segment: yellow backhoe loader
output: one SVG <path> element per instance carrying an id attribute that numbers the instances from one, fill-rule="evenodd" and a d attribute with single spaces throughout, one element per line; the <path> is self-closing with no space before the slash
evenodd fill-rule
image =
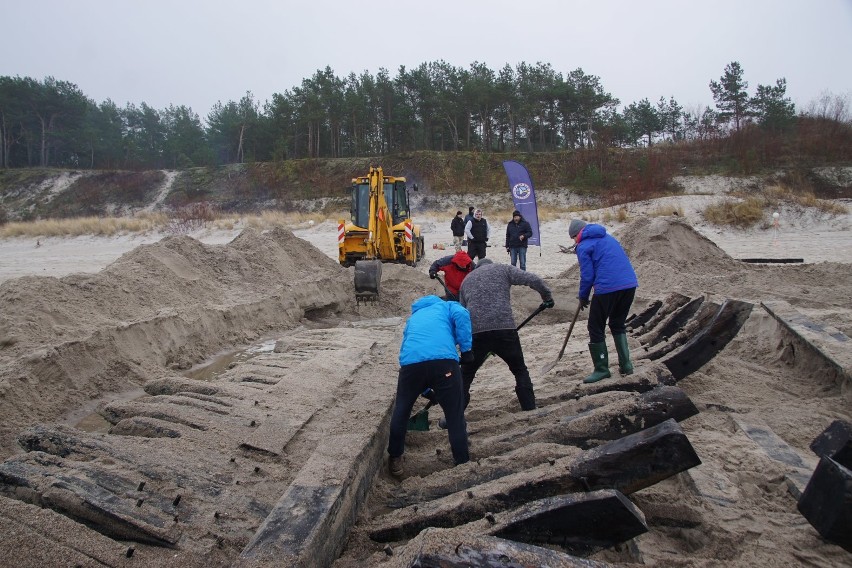
<path id="1" fill-rule="evenodd" d="M 374 301 L 378 298 L 381 279 L 381 264 L 385 262 L 404 263 L 414 267 L 424 255 L 424 240 L 420 233 L 420 227 L 412 222 L 406 178 L 385 175 L 381 167 L 371 167 L 368 175 L 352 179 L 350 212 L 351 222 L 339 219 L 338 230 L 339 262 L 346 267 L 355 265 L 355 288 L 357 301 Z"/>

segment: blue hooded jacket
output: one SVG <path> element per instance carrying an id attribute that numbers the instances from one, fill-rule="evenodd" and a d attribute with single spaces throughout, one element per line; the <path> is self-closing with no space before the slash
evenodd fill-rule
<path id="1" fill-rule="evenodd" d="M 412 305 L 412 314 L 406 322 L 398 361 L 401 366 L 433 360 L 446 359 L 459 360 L 456 344 L 463 353 L 472 349 L 472 331 L 469 311 L 456 302 L 446 302 L 436 295 L 429 295 L 416 300 Z"/>
<path id="2" fill-rule="evenodd" d="M 603 294 L 638 287 L 638 282 L 636 274 L 625 252 L 618 241 L 606 232 L 603 226 L 596 224 L 587 224 L 582 228 L 576 250 L 581 273 L 578 297 L 581 300 L 588 300 L 593 286 L 596 294 Z"/>

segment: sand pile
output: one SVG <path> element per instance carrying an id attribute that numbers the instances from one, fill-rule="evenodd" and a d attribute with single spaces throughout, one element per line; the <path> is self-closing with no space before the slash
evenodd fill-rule
<path id="1" fill-rule="evenodd" d="M 332 259 L 287 230 L 279 229 L 263 234 L 249 228 L 227 245 L 205 245 L 189 237 L 170 237 L 127 253 L 98 274 L 73 274 L 59 279 L 48 277 L 25 277 L 0 284 L 0 410 L 4 418 L 0 443 L 0 456 L 16 451 L 11 439 L 22 426 L 44 420 L 55 420 L 74 407 L 108 393 L 137 388 L 166 368 L 185 369 L 223 348 L 247 343 L 269 330 L 290 327 L 312 311 L 339 311 L 348 307 L 352 296 L 351 275 Z"/>

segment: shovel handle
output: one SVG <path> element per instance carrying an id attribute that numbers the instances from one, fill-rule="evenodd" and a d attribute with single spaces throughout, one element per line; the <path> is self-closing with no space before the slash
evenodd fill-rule
<path id="1" fill-rule="evenodd" d="M 435 278 L 442 286 L 444 288 L 448 298 L 453 298 L 457 299 L 456 295 L 451 293 L 441 278 L 436 274 Z"/>
<path id="2" fill-rule="evenodd" d="M 521 324 L 517 326 L 516 331 L 520 330 L 526 324 L 537 315 L 546 309 L 545 307 L 541 306 L 539 306 L 536 310 L 525 319 Z"/>
<path id="3" fill-rule="evenodd" d="M 577 308 L 574 315 L 570 325 L 566 336 L 561 349 L 557 358 L 557 361 L 561 360 L 566 348 L 567 344 L 579 315 L 579 314 L 582 309 L 582 302 L 578 302 Z"/>

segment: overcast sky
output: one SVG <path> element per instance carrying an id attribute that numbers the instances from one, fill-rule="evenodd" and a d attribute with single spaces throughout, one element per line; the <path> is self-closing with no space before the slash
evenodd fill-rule
<path id="1" fill-rule="evenodd" d="M 773 85 L 778 77 L 787 79 L 787 93 L 801 110 L 825 92 L 852 96 L 852 0 L 417 0 L 74 0 L 0 0 L 3 52 L 0 75 L 32 77 L 41 80 L 49 76 L 76 84 L 85 95 L 99 103 L 109 98 L 119 105 L 145 103 L 161 111 L 171 104 L 189 106 L 204 119 L 215 102 L 237 101 L 249 90 L 261 104 L 329 65 L 338 77 L 387 69 L 394 78 L 400 66 L 410 68 L 440 59 L 460 68 L 479 60 L 496 72 L 506 64 L 545 62 L 564 75 L 577 68 L 600 78 L 604 89 L 625 104 L 673 96 L 686 110 L 714 103 L 707 83 L 719 79 L 728 63 L 739 60 L 752 95 L 758 84 Z"/>

